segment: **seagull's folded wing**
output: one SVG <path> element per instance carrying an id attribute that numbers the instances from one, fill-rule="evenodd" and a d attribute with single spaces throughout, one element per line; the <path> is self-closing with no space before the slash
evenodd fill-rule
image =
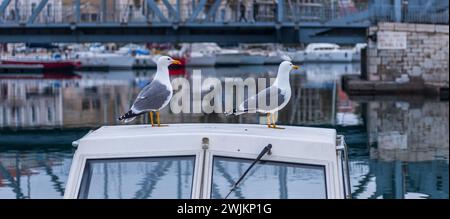
<path id="1" fill-rule="evenodd" d="M 170 91 L 167 86 L 166 86 L 158 81 L 153 81 L 148 85 L 141 91 L 133 104 L 132 109 L 134 113 L 140 113 L 144 111 L 157 110 L 159 110 L 164 104 L 168 99 L 170 96 Z"/>
<path id="2" fill-rule="evenodd" d="M 270 111 L 275 109 L 284 103 L 285 97 L 283 94 L 282 90 L 277 87 L 273 86 L 271 86 L 261 91 L 257 94 L 256 95 L 249 98 L 242 103 L 239 108 L 239 111 L 251 112 L 260 111 Z"/>

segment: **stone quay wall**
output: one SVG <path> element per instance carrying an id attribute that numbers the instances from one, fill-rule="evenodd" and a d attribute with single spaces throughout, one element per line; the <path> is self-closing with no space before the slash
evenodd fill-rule
<path id="1" fill-rule="evenodd" d="M 373 26 L 368 29 L 368 34 L 369 38 L 366 56 L 366 64 L 367 79 L 370 81 L 394 81 L 400 83 L 407 83 L 413 81 L 418 81 L 424 84 L 448 89 L 449 77 L 449 25 L 443 25 L 416 24 L 402 23 L 378 23 L 377 26 Z"/>

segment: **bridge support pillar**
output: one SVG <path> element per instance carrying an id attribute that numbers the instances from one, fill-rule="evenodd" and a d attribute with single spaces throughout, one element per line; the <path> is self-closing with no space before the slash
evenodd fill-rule
<path id="1" fill-rule="evenodd" d="M 402 18 L 402 0 L 394 0 L 394 12 L 395 22 L 401 22 Z"/>
<path id="2" fill-rule="evenodd" d="M 281 23 L 283 21 L 284 9 L 284 0 L 278 0 L 277 7 L 277 21 Z"/>
<path id="3" fill-rule="evenodd" d="M 78 23 L 80 22 L 81 6 L 81 0 L 75 0 L 76 9 L 74 10 L 76 10 L 75 13 L 75 22 Z"/>

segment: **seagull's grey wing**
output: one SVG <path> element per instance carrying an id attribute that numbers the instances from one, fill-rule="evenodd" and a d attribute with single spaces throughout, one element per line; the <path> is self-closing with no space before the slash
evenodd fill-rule
<path id="1" fill-rule="evenodd" d="M 285 101 L 285 97 L 283 94 L 282 90 L 274 86 L 271 86 L 261 91 L 257 94 L 256 95 L 251 97 L 246 100 L 240 105 L 239 110 L 244 111 L 269 111 L 274 109 L 281 105 Z"/>
<path id="2" fill-rule="evenodd" d="M 167 86 L 166 86 L 158 81 L 152 81 L 151 83 L 144 87 L 142 91 L 138 94 L 138 96 L 133 104 L 132 108 L 131 108 L 135 113 L 139 113 L 145 111 L 156 110 L 160 109 L 170 96 L 170 91 Z"/>

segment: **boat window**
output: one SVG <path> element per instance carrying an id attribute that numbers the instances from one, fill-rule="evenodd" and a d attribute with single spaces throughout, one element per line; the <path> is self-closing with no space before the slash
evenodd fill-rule
<path id="1" fill-rule="evenodd" d="M 87 160 L 83 175 L 79 194 L 79 198 L 108 199 L 130 199 L 175 198 L 185 199 L 191 197 L 194 171 L 195 156 L 174 156 L 172 157 L 131 158 L 115 159 L 105 159 Z"/>
<path id="2" fill-rule="evenodd" d="M 267 161 L 263 161 L 256 164 L 238 186 L 230 195 L 229 198 L 236 199 L 287 199 L 306 198 L 311 199 L 315 198 L 320 199 L 327 198 L 326 191 L 325 167 L 318 165 L 312 165 Z M 228 193 L 233 185 L 249 166 L 253 160 L 249 159 L 241 159 L 215 156 L 213 160 L 213 171 L 211 191 L 211 198 L 220 199 L 225 197 Z"/>

